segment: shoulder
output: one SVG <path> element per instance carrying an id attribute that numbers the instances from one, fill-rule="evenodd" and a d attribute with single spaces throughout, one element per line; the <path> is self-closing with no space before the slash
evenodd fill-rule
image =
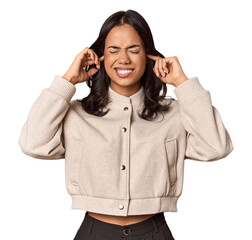
<path id="1" fill-rule="evenodd" d="M 74 99 L 70 101 L 69 111 L 73 111 L 79 114 L 84 114 L 86 113 L 82 107 L 81 101 L 80 100 L 82 99 Z"/>
<path id="2" fill-rule="evenodd" d="M 81 106 L 81 102 L 79 101 L 82 99 L 74 99 L 70 101 L 70 107 L 72 107 L 72 108 L 77 106 Z"/>
<path id="3" fill-rule="evenodd" d="M 178 101 L 175 99 L 171 97 L 165 97 L 163 100 L 159 101 L 161 105 L 168 105 L 169 103 L 170 107 L 176 108 L 178 105 Z"/>

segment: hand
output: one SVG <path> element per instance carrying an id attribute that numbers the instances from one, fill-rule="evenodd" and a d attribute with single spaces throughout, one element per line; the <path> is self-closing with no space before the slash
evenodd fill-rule
<path id="1" fill-rule="evenodd" d="M 170 84 L 176 87 L 180 84 L 188 79 L 184 73 L 177 57 L 176 56 L 172 57 L 162 58 L 158 56 L 154 56 L 147 53 L 147 57 L 152 60 L 156 61 L 155 65 L 153 69 L 158 78 L 159 76 L 160 80 L 168 84 Z"/>
<path id="2" fill-rule="evenodd" d="M 104 56 L 98 58 L 97 54 L 91 49 L 87 47 L 79 53 L 75 58 L 73 62 L 63 77 L 64 78 L 74 84 L 75 84 L 86 81 L 87 80 L 92 76 L 99 71 L 100 67 L 100 62 L 104 60 Z M 95 64 L 97 68 L 92 68 L 87 72 L 83 69 L 84 67 Z"/>

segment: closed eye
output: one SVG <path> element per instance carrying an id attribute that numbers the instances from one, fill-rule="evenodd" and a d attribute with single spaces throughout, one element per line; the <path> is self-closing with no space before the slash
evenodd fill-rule
<path id="1" fill-rule="evenodd" d="M 138 54 L 140 52 L 138 51 L 139 52 L 130 51 L 131 53 Z M 109 52 L 113 54 L 115 53 L 118 53 L 118 51 L 114 52 Z"/>

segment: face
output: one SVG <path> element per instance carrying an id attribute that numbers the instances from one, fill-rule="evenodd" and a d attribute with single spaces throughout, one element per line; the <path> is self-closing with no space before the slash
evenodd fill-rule
<path id="1" fill-rule="evenodd" d="M 117 90 L 121 89 L 125 94 L 126 88 L 130 89 L 131 92 L 139 90 L 141 86 L 141 78 L 145 71 L 147 59 L 145 50 L 144 45 L 140 37 L 134 28 L 130 24 L 126 24 L 121 26 L 117 26 L 111 29 L 107 36 L 105 40 L 104 59 L 104 65 L 106 72 L 110 78 L 111 82 L 111 87 L 113 90 Z"/>

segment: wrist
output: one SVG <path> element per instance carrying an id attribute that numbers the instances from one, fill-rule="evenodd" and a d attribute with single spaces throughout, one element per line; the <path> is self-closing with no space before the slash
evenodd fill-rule
<path id="1" fill-rule="evenodd" d="M 68 81 L 74 85 L 75 85 L 75 83 L 72 77 L 68 76 L 69 75 L 65 74 L 61 77 Z"/>
<path id="2" fill-rule="evenodd" d="M 185 75 L 185 77 L 181 78 L 174 82 L 174 86 L 177 87 L 181 84 L 189 79 L 189 77 L 188 79 Z"/>

